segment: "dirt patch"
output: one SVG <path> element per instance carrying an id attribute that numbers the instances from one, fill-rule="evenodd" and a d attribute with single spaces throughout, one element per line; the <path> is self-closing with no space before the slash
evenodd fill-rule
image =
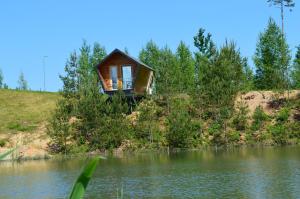
<path id="1" fill-rule="evenodd" d="M 239 95 L 238 96 L 236 100 L 236 105 L 239 101 L 244 103 L 248 106 L 249 110 L 249 114 L 252 115 L 257 107 L 261 106 L 264 111 L 265 112 L 270 115 L 271 115 L 276 112 L 276 110 L 280 108 L 286 101 L 289 96 L 290 99 L 294 99 L 300 95 L 300 90 L 292 90 L 292 91 L 279 94 L 272 91 L 252 91 L 245 94 Z"/>
<path id="2" fill-rule="evenodd" d="M 19 132 L 10 136 L 10 137 L 6 136 L 7 142 L 4 147 L 0 147 L 0 153 L 2 153 L 9 150 L 9 149 L 17 147 L 17 148 L 13 154 L 7 159 L 11 158 L 20 159 L 34 159 L 47 157 L 49 156 L 48 149 L 48 144 L 50 140 L 49 136 L 46 133 L 46 124 L 42 124 L 33 132 Z"/>

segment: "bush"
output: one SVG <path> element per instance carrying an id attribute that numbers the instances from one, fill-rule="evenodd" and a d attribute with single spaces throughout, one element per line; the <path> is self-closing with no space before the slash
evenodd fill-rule
<path id="1" fill-rule="evenodd" d="M 286 108 L 282 108 L 279 112 L 276 118 L 276 120 L 278 123 L 282 123 L 287 122 L 290 114 L 290 109 Z"/>
<path id="2" fill-rule="evenodd" d="M 2 139 L 0 141 L 0 147 L 4 147 L 7 141 L 8 140 Z"/>
<path id="3" fill-rule="evenodd" d="M 198 137 L 200 131 L 199 126 L 193 121 L 191 116 L 188 110 L 188 108 L 187 104 L 183 101 L 179 99 L 173 99 L 171 103 L 171 106 L 170 113 L 167 117 L 167 124 L 168 128 L 167 135 L 167 140 L 169 144 L 169 146 L 177 148 L 192 148 L 194 143 L 194 139 Z"/>
<path id="4" fill-rule="evenodd" d="M 256 131 L 260 129 L 261 129 L 265 122 L 266 121 L 269 119 L 268 115 L 264 113 L 264 112 L 260 106 L 258 106 L 255 110 L 253 115 L 252 118 L 253 120 L 251 128 L 252 130 Z"/>
<path id="5" fill-rule="evenodd" d="M 69 121 L 70 121 L 70 117 L 67 111 L 66 110 L 67 105 L 67 101 L 63 99 L 62 99 L 57 103 L 57 108 L 55 112 L 49 122 L 49 124 L 47 128 L 47 133 L 50 137 L 51 138 L 51 142 L 49 147 L 52 152 L 58 153 L 62 152 L 64 153 L 68 153 L 70 149 L 70 146 L 72 138 L 72 127 Z"/>
<path id="6" fill-rule="evenodd" d="M 270 128 L 268 129 L 271 134 L 273 139 L 275 142 L 276 143 L 282 145 L 287 143 L 288 141 L 288 135 L 286 129 L 287 128 L 283 125 L 279 124 L 276 125 L 268 127 Z"/>
<path id="7" fill-rule="evenodd" d="M 213 136 L 212 143 L 219 145 L 220 144 L 224 144 L 225 142 L 225 141 L 222 136 L 222 124 L 220 122 L 216 121 L 215 121 L 211 123 L 208 129 L 208 133 Z"/>
<path id="8" fill-rule="evenodd" d="M 228 141 L 234 143 L 234 142 L 238 142 L 240 139 L 240 133 L 237 131 L 232 131 L 228 133 Z"/>
<path id="9" fill-rule="evenodd" d="M 237 106 L 237 110 L 232 122 L 236 130 L 241 131 L 245 130 L 246 129 L 248 125 L 248 121 L 249 117 L 248 116 L 249 110 L 247 105 L 243 103 L 241 103 Z"/>
<path id="10" fill-rule="evenodd" d="M 134 134 L 137 139 L 141 139 L 151 143 L 156 142 L 160 142 L 161 138 L 160 134 L 161 135 L 159 128 L 159 118 L 158 113 L 159 115 L 161 107 L 158 107 L 154 100 L 150 99 L 145 99 L 138 105 L 137 110 L 137 116 L 136 123 L 134 131 Z"/>

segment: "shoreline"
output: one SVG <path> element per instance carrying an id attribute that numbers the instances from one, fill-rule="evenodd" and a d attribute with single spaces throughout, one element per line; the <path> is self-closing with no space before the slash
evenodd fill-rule
<path id="1" fill-rule="evenodd" d="M 49 153 L 42 156 L 34 155 L 36 156 L 16 156 L 15 152 L 10 155 L 6 158 L 0 161 L 5 162 L 9 161 L 10 162 L 39 161 L 44 160 L 67 159 L 71 159 L 85 156 L 85 158 L 96 156 L 98 155 L 108 157 L 121 158 L 123 157 L 147 154 L 161 154 L 159 153 L 168 154 L 173 154 L 185 152 L 203 152 L 208 151 L 213 152 L 211 151 L 218 152 L 235 150 L 250 149 L 263 149 L 278 148 L 282 148 L 299 147 L 299 144 L 279 145 L 264 145 L 259 143 L 254 145 L 253 144 L 249 145 L 231 145 L 215 146 L 211 146 L 196 148 L 174 148 L 170 149 L 169 147 L 158 149 L 142 149 L 132 150 L 116 151 L 118 149 L 114 149 L 113 151 L 109 150 L 102 152 L 95 151 L 83 153 L 56 154 Z M 17 154 L 19 152 L 16 150 Z"/>

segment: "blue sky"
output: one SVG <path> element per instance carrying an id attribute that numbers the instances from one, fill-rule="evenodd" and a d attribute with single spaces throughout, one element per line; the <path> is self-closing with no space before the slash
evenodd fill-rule
<path id="1" fill-rule="evenodd" d="M 46 91 L 56 91 L 60 89 L 62 84 L 58 77 L 59 74 L 63 74 L 64 65 L 70 53 L 81 46 L 83 39 L 90 43 L 99 42 L 109 52 L 116 48 L 123 49 L 127 47 L 131 55 L 137 57 L 140 50 L 151 38 L 160 46 L 168 45 L 174 51 L 181 39 L 193 49 L 193 37 L 201 26 L 211 33 L 215 42 L 220 46 L 227 39 L 235 41 L 243 54 L 251 60 L 254 53 L 259 32 L 263 31 L 270 16 L 280 23 L 280 13 L 277 8 L 269 6 L 266 0 L 212 0 L 208 1 L 200 0 L 153 0 L 149 1 L 143 0 L 114 0 L 110 1 L 90 0 L 83 1 L 75 0 L 25 0 L 2 0 L 0 4 L 0 67 L 4 75 L 4 81 L 12 88 L 16 87 L 19 74 L 22 70 L 32 90 L 39 90 L 43 88 L 43 56 L 49 56 L 46 60 Z M 296 6 L 293 12 L 287 12 L 285 28 L 289 44 L 294 53 L 295 46 L 300 44 L 300 2 L 296 0 Z"/>

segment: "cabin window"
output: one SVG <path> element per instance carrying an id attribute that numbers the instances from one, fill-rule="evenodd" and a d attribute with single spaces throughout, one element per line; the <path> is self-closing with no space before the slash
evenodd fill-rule
<path id="1" fill-rule="evenodd" d="M 124 90 L 128 89 L 132 89 L 132 67 L 128 65 L 124 66 L 122 66 L 122 72 L 123 88 Z"/>
<path id="2" fill-rule="evenodd" d="M 111 66 L 110 71 L 111 78 L 112 84 L 112 90 L 117 90 L 118 88 L 118 71 L 117 66 Z"/>

